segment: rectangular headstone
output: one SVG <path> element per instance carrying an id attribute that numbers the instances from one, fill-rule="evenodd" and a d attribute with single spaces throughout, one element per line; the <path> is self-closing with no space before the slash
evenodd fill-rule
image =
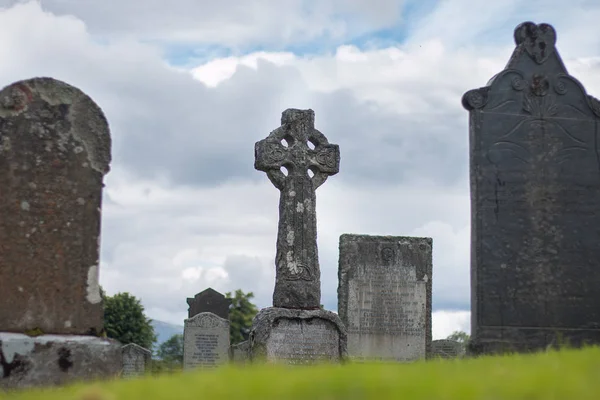
<path id="1" fill-rule="evenodd" d="M 101 109 L 85 94 L 68 84 L 49 78 L 36 78 L 15 83 L 0 91 L 0 291 L 0 331 L 25 332 L 38 328 L 44 333 L 87 334 L 94 333 L 99 334 L 103 327 L 103 312 L 98 282 L 100 225 L 103 178 L 109 169 L 111 140 L 107 121 Z"/>
<path id="2" fill-rule="evenodd" d="M 475 353 L 540 350 L 554 344 L 580 345 L 585 342 L 600 344 L 600 247 L 598 243 L 600 220 L 600 159 L 599 142 L 600 102 L 587 94 L 581 83 L 569 75 L 555 47 L 556 33 L 552 25 L 527 22 L 515 28 L 516 48 L 505 69 L 495 76 L 486 87 L 469 91 L 463 97 L 463 105 L 470 113 L 470 161 L 472 225 L 471 230 L 472 334 L 469 348 Z"/>
<path id="3" fill-rule="evenodd" d="M 123 366 L 122 373 L 122 377 L 127 378 L 140 376 L 144 374 L 151 361 L 151 351 L 134 343 L 133 343 L 122 346 L 122 360 Z"/>
<path id="4" fill-rule="evenodd" d="M 338 298 L 338 312 L 348 331 L 348 356 L 355 360 L 377 360 L 410 361 L 427 357 L 430 351 L 431 337 L 432 255 L 432 240 L 427 238 L 358 235 L 343 234 L 340 238 L 339 277 Z"/>
<path id="5" fill-rule="evenodd" d="M 229 321 L 209 312 L 202 312 L 184 321 L 184 369 L 203 368 L 214 368 L 218 366 L 229 362 L 230 332 L 230 325 Z"/>

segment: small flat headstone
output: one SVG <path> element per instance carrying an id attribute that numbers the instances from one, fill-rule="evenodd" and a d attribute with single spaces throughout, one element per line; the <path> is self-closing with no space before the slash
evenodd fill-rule
<path id="1" fill-rule="evenodd" d="M 0 305 L 0 331 L 23 332 L 38 329 L 45 333 L 68 334 L 99 334 L 103 327 L 103 312 L 99 288 L 99 243 L 103 178 L 109 169 L 111 141 L 108 124 L 102 111 L 89 97 L 75 87 L 50 78 L 36 78 L 15 83 L 0 90 L 0 291 L 2 298 Z"/>
<path id="2" fill-rule="evenodd" d="M 344 234 L 340 238 L 338 312 L 348 331 L 348 355 L 352 360 L 411 361 L 428 357 L 431 344 L 432 248 L 431 238 L 355 235 Z"/>
<path id="3" fill-rule="evenodd" d="M 133 343 L 122 346 L 122 360 L 123 366 L 122 373 L 122 377 L 127 378 L 140 376 L 144 374 L 151 361 L 151 351 L 134 343 Z"/>
<path id="4" fill-rule="evenodd" d="M 432 358 L 459 358 L 465 355 L 465 349 L 463 344 L 454 340 L 442 339 L 432 341 L 432 349 L 431 347 Z"/>
<path id="5" fill-rule="evenodd" d="M 204 312 L 185 320 L 184 325 L 184 369 L 203 368 L 214 368 L 218 366 L 229 362 L 230 358 L 229 354 L 230 342 L 230 325 L 229 321 L 214 314 L 209 312 Z"/>
<path id="6" fill-rule="evenodd" d="M 234 363 L 244 364 L 250 361 L 250 343 L 248 340 L 231 346 L 231 358 Z"/>
<path id="7" fill-rule="evenodd" d="M 229 319 L 229 308 L 232 302 L 232 299 L 228 299 L 222 294 L 211 288 L 209 288 L 197 294 L 192 298 L 187 298 L 187 302 L 189 306 L 188 313 L 188 319 L 202 312 L 210 312 L 217 315 L 222 318 Z"/>

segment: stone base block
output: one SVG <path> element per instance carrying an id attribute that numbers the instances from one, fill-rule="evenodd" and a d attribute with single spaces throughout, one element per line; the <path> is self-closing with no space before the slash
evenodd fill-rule
<path id="1" fill-rule="evenodd" d="M 25 388 L 37 386 L 52 386 L 65 384 L 77 381 L 85 381 L 111 378 L 119 376 L 122 366 L 121 344 L 114 340 L 90 336 L 66 335 L 44 335 L 33 337 L 22 334 L 0 332 L 0 389 L 6 389 Z"/>
<path id="2" fill-rule="evenodd" d="M 262 361 L 291 364 L 311 364 L 321 362 L 343 362 L 347 356 L 347 332 L 342 322 L 337 314 L 324 310 L 308 310 L 290 309 L 270 307 L 261 310 L 254 319 L 250 339 L 250 357 L 252 362 Z"/>

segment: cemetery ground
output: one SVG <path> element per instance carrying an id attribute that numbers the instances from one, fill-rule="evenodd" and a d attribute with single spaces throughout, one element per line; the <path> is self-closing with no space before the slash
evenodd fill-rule
<path id="1" fill-rule="evenodd" d="M 600 347 L 589 347 L 581 350 L 566 349 L 527 355 L 521 354 L 464 359 L 420 361 L 408 364 L 363 364 L 323 365 L 308 367 L 263 365 L 245 366 L 228 366 L 209 371 L 198 370 L 165 375 L 74 385 L 53 389 L 38 389 L 0 394 L 1 400 L 65 400 L 176 399 L 180 400 L 204 398 L 209 399 L 364 399 L 372 398 L 383 399 L 563 399 L 597 399 L 600 388 L 598 373 L 600 369 Z"/>

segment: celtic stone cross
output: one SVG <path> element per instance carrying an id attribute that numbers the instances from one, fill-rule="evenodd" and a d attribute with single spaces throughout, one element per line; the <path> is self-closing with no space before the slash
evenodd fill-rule
<path id="1" fill-rule="evenodd" d="M 336 174 L 339 170 L 340 154 L 338 145 L 330 144 L 324 135 L 314 128 L 314 110 L 287 109 L 282 114 L 281 127 L 270 133 L 268 137 L 255 144 L 255 169 L 266 172 L 269 179 L 281 193 L 279 207 L 280 218 L 278 228 L 276 259 L 276 280 L 273 298 L 273 307 L 305 309 L 318 309 L 320 305 L 320 270 L 318 260 L 316 214 L 315 205 L 316 201 L 315 190 L 324 183 L 328 176 Z M 309 143 L 313 145 L 314 149 L 309 148 Z M 287 169 L 287 174 L 283 172 L 283 168 Z"/>

